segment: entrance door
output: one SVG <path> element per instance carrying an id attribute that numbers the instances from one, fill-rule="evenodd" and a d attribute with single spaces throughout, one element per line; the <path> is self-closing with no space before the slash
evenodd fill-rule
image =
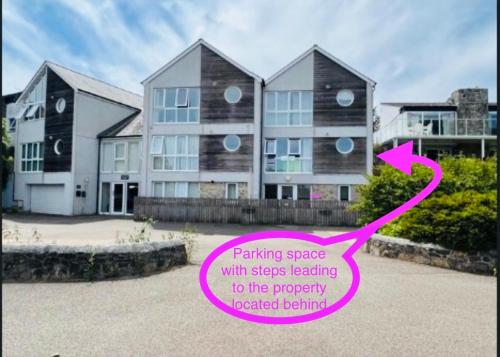
<path id="1" fill-rule="evenodd" d="M 280 185 L 279 187 L 278 198 L 281 199 L 288 200 L 292 200 L 296 198 L 296 186 L 292 185 Z"/>
<path id="2" fill-rule="evenodd" d="M 126 214 L 133 214 L 134 202 L 134 198 L 138 196 L 138 183 L 127 183 L 127 195 Z"/>
<path id="3" fill-rule="evenodd" d="M 113 202 L 112 208 L 112 212 L 116 214 L 123 214 L 124 212 L 124 184 L 122 183 L 113 183 L 113 191 L 112 204 Z"/>

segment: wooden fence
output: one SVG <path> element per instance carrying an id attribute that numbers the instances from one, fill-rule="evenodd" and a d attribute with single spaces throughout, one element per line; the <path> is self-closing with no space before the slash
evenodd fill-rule
<path id="1" fill-rule="evenodd" d="M 351 203 L 347 202 L 315 200 L 305 201 L 254 199 L 212 199 L 136 197 L 134 204 L 134 220 L 143 220 L 150 217 L 160 222 L 192 222 L 215 223 L 254 224 L 265 224 L 274 225 L 279 224 L 302 225 L 335 226 L 355 226 L 360 214 L 351 210 Z"/>

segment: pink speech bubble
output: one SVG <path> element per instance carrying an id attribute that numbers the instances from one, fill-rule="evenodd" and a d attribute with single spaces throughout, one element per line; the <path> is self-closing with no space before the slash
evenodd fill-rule
<path id="1" fill-rule="evenodd" d="M 303 323 L 324 317 L 337 311 L 346 305 L 356 295 L 360 282 L 360 275 L 358 266 L 353 257 L 354 253 L 358 251 L 367 240 L 383 225 L 396 218 L 412 208 L 433 192 L 441 180 L 442 174 L 440 166 L 430 159 L 412 154 L 413 142 L 409 142 L 381 154 L 378 157 L 406 174 L 411 176 L 412 163 L 419 163 L 433 170 L 434 176 L 429 184 L 419 193 L 399 207 L 380 218 L 356 231 L 327 238 L 301 232 L 283 231 L 276 231 L 260 232 L 243 235 L 223 244 L 210 253 L 201 266 L 199 278 L 201 289 L 210 302 L 226 313 L 235 317 L 252 322 L 267 324 L 288 324 Z M 225 252 L 232 248 L 250 242 L 271 239 L 290 239 L 306 241 L 321 246 L 326 246 L 350 240 L 356 240 L 341 256 L 352 272 L 352 282 L 347 292 L 332 304 L 321 310 L 305 314 L 293 316 L 266 316 L 253 314 L 238 310 L 228 305 L 220 299 L 212 292 L 207 280 L 209 268 L 215 260 Z"/>

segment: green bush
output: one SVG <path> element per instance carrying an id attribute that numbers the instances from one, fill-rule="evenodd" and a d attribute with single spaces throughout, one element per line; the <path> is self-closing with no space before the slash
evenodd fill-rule
<path id="1" fill-rule="evenodd" d="M 496 157 L 485 160 L 461 157 L 446 157 L 439 161 L 443 172 L 443 178 L 437 189 L 427 199 L 395 221 L 381 229 L 381 233 L 407 238 L 421 242 L 431 242 L 459 250 L 474 250 L 492 248 L 495 244 L 496 196 Z M 360 224 L 366 224 L 393 210 L 408 200 L 424 188 L 432 178 L 432 170 L 415 163 L 411 176 L 406 175 L 388 165 L 379 165 L 374 171 L 374 176 L 370 177 L 368 185 L 360 186 L 358 190 L 360 199 L 354 208 L 361 213 Z"/>
<path id="2" fill-rule="evenodd" d="M 473 251 L 494 249 L 496 244 L 496 191 L 491 191 L 487 193 L 480 193 L 473 191 L 464 191 L 438 197 L 432 197 L 424 201 L 417 207 L 409 211 L 399 219 L 382 228 L 381 232 L 391 236 L 404 237 L 419 242 L 435 243 L 448 248 L 464 251 Z"/>

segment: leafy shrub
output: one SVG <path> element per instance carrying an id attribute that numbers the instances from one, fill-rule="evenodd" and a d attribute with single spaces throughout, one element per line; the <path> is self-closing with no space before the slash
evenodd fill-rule
<path id="1" fill-rule="evenodd" d="M 436 196 L 423 201 L 419 206 L 411 210 L 397 220 L 382 228 L 382 233 L 393 236 L 404 237 L 419 242 L 428 242 L 438 244 L 447 248 L 465 251 L 472 251 L 494 249 L 496 244 L 495 238 L 496 230 L 496 191 L 491 191 L 487 193 L 480 193 L 473 191 L 463 191 L 447 195 Z"/>
<path id="2" fill-rule="evenodd" d="M 439 161 L 443 172 L 443 179 L 435 191 L 423 202 L 381 230 L 385 234 L 399 236 L 421 242 L 434 242 L 444 246 L 461 250 L 474 250 L 493 247 L 495 243 L 495 235 L 494 222 L 496 218 L 496 157 L 485 160 L 461 157 L 446 157 Z M 376 166 L 374 176 L 370 177 L 368 185 L 360 186 L 358 190 L 360 199 L 354 208 L 361 213 L 360 224 L 367 224 L 391 211 L 404 203 L 424 188 L 432 177 L 432 171 L 424 166 L 414 164 L 411 177 L 387 165 Z"/>

